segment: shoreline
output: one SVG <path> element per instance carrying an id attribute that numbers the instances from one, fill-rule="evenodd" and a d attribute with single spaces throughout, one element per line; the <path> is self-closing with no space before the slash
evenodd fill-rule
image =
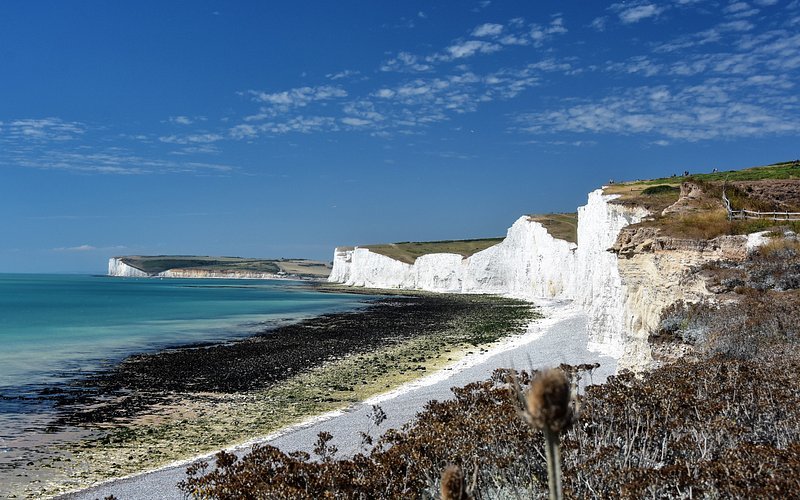
<path id="1" fill-rule="evenodd" d="M 518 314 L 533 315 L 530 304 L 497 297 L 448 296 L 421 294 L 397 294 L 392 291 L 382 291 L 388 296 L 354 313 L 333 313 L 277 329 L 298 334 L 298 328 L 306 329 L 301 353 L 329 336 L 331 328 L 351 326 L 352 321 L 376 337 L 369 342 L 355 334 L 343 342 L 346 348 L 335 356 L 317 357 L 318 366 L 298 373 L 290 366 L 277 367 L 292 376 L 275 379 L 262 378 L 269 386 L 266 390 L 251 386 L 246 376 L 255 372 L 250 368 L 219 386 L 213 379 L 183 386 L 168 377 L 151 386 L 153 370 L 127 372 L 141 377 L 151 394 L 139 394 L 129 404 L 123 400 L 116 401 L 126 412 L 103 411 L 95 407 L 70 421 L 105 433 L 103 438 L 57 449 L 53 454 L 72 457 L 68 462 L 52 461 L 41 465 L 49 477 L 34 477 L 42 482 L 21 495 L 54 495 L 149 470 L 175 462 L 174 457 L 200 456 L 231 445 L 240 445 L 300 423 L 307 424 L 308 416 L 339 410 L 438 369 L 471 350 L 477 351 L 491 339 L 478 326 L 482 315 L 505 317 L 507 327 L 515 322 Z M 243 364 L 235 354 L 244 344 L 249 351 L 263 340 L 277 337 L 274 331 L 242 340 L 209 347 L 193 348 L 191 358 L 202 352 L 204 359 L 230 358 L 235 368 Z M 187 351 L 172 349 L 154 356 L 145 356 L 139 367 L 151 367 L 154 359 L 172 360 L 177 351 L 179 360 Z M 113 384 L 120 378 L 111 376 L 110 391 L 99 394 L 107 401 L 119 386 Z M 92 401 L 76 398 L 83 407 Z M 211 369 L 226 372 L 224 364 Z M 226 421 L 237 429 L 224 429 Z M 317 349 L 324 351 L 339 341 Z M 421 324 L 426 333 L 416 334 Z M 166 373 L 185 375 L 179 370 Z M 263 364 L 254 366 L 263 372 Z M 223 392 L 206 392 L 215 388 Z M 498 339 L 506 332 L 497 332 Z"/>
<path id="2" fill-rule="evenodd" d="M 347 414 L 357 406 L 368 405 L 378 405 L 410 393 L 417 390 L 446 380 L 468 369 L 485 362 L 492 357 L 527 345 L 538 340 L 555 324 L 578 314 L 579 310 L 567 301 L 548 301 L 535 302 L 534 305 L 542 312 L 542 316 L 531 320 L 526 326 L 524 332 L 507 336 L 495 342 L 479 352 L 468 354 L 442 367 L 435 372 L 343 408 L 311 416 L 300 422 L 288 426 L 264 436 L 259 436 L 240 443 L 189 458 L 175 461 L 156 468 L 106 480 L 86 488 L 66 492 L 54 498 L 72 499 L 85 492 L 170 469 L 187 466 L 199 461 L 212 461 L 217 453 L 224 451 L 241 455 L 249 450 L 253 445 L 267 444 L 277 439 L 337 418 Z"/>
<path id="3" fill-rule="evenodd" d="M 318 432 L 327 432 L 334 436 L 330 444 L 340 448 L 335 459 L 345 459 L 357 453 L 365 453 L 360 431 L 366 431 L 376 440 L 390 428 L 399 429 L 407 423 L 413 421 L 429 400 L 443 401 L 455 397 L 451 387 L 462 387 L 472 382 L 486 380 L 496 368 L 513 367 L 524 369 L 546 366 L 556 366 L 561 363 L 576 364 L 600 362 L 601 368 L 597 369 L 593 380 L 585 383 L 600 383 L 615 371 L 616 360 L 587 349 L 586 315 L 570 303 L 550 304 L 546 318 L 529 321 L 525 331 L 500 340 L 488 349 L 447 365 L 444 370 L 377 395 L 350 406 L 344 411 L 334 412 L 306 419 L 300 424 L 227 448 L 240 458 L 249 452 L 253 442 L 273 447 L 289 455 L 296 450 L 314 455 Z M 89 500 L 113 494 L 123 498 L 186 498 L 176 484 L 185 478 L 185 462 L 178 462 L 171 467 L 164 467 L 78 491 L 60 498 L 75 500 Z M 379 429 L 371 425 L 372 404 L 378 402 L 389 418 Z M 211 457 L 210 466 L 214 468 L 213 452 L 195 457 L 202 460 Z"/>

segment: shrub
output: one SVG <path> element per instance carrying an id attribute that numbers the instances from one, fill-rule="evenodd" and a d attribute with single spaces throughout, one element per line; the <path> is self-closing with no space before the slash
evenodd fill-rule
<path id="1" fill-rule="evenodd" d="M 590 386 L 580 398 L 581 412 L 576 425 L 565 434 L 562 444 L 565 496 L 579 498 L 652 498 L 694 497 L 729 498 L 779 497 L 796 492 L 800 474 L 800 389 L 796 383 L 800 360 L 796 349 L 786 349 L 766 363 L 717 357 L 697 362 L 681 361 L 636 377 L 627 372 L 611 378 L 603 386 Z M 192 497 L 211 498 L 431 498 L 441 491 L 440 474 L 447 464 L 457 465 L 464 471 L 476 471 L 474 498 L 543 497 L 547 492 L 541 432 L 536 432 L 519 418 L 520 404 L 506 383 L 508 372 L 499 372 L 487 381 L 455 389 L 455 400 L 429 403 L 413 426 L 386 434 L 372 453 L 338 461 L 311 461 L 306 453 L 285 454 L 269 446 L 257 447 L 240 461 L 230 454 L 220 454 L 215 469 L 203 464 L 191 466 L 181 489 Z M 586 372 L 568 370 L 573 381 Z M 529 384 L 530 377 L 520 373 L 520 383 Z"/>
<path id="2" fill-rule="evenodd" d="M 680 193 L 680 188 L 675 186 L 667 185 L 656 185 L 644 189 L 641 194 L 643 195 L 650 196 L 668 193 Z"/>

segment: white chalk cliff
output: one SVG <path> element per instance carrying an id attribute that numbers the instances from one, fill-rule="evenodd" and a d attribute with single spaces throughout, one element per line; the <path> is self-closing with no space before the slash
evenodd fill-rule
<path id="1" fill-rule="evenodd" d="M 663 309 L 678 300 L 693 302 L 711 295 L 704 281 L 691 271 L 707 262 L 720 259 L 741 260 L 766 240 L 762 233 L 746 236 L 722 236 L 709 241 L 685 240 L 662 237 L 652 228 L 623 229 L 642 220 L 648 213 L 645 209 L 610 203 L 615 197 L 597 190 L 589 194 L 587 205 L 578 209 L 578 245 L 553 238 L 542 225 L 523 216 L 514 223 L 501 243 L 466 258 L 453 254 L 432 254 L 421 256 L 412 264 L 406 264 L 363 248 L 337 248 L 329 281 L 354 286 L 377 288 L 397 288 L 443 292 L 500 294 L 530 300 L 546 298 L 571 300 L 585 311 L 588 317 L 590 347 L 618 358 L 618 367 L 639 370 L 651 366 L 652 358 L 647 335 L 657 327 Z"/>
<path id="2" fill-rule="evenodd" d="M 184 269 L 170 269 L 154 274 L 149 274 L 135 267 L 128 265 L 121 258 L 113 257 L 108 260 L 108 276 L 121 277 L 153 277 L 176 278 L 190 278 L 194 279 L 203 278 L 244 279 L 282 279 L 287 277 L 286 273 L 282 273 L 278 274 L 274 273 L 245 271 L 237 270 L 218 270 L 194 269 L 190 268 Z"/>
<path id="3" fill-rule="evenodd" d="M 109 259 L 108 266 L 108 276 L 127 277 L 148 277 L 149 275 L 143 271 L 127 264 L 120 258 L 113 257 Z"/>
<path id="4" fill-rule="evenodd" d="M 619 271 L 617 255 L 609 251 L 623 227 L 640 221 L 648 213 L 644 210 L 609 203 L 615 197 L 603 195 L 601 189 L 589 194 L 588 203 L 578 210 L 578 245 L 552 237 L 541 224 L 524 215 L 514 223 L 501 243 L 466 258 L 453 254 L 430 254 L 419 257 L 414 264 L 406 264 L 363 248 L 335 249 L 333 269 L 328 281 L 354 286 L 377 288 L 397 288 L 444 292 L 500 294 L 530 300 L 541 298 L 571 299 L 585 309 L 589 317 L 590 340 L 594 348 L 619 356 L 625 349 L 627 315 L 625 309 L 625 291 Z"/>

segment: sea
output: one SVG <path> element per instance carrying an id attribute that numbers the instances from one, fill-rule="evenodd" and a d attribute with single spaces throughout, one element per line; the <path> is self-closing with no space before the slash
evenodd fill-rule
<path id="1" fill-rule="evenodd" d="M 366 306 L 372 297 L 349 294 L 321 293 L 307 282 L 283 280 L 248 280 L 125 278 L 85 275 L 0 274 L 0 470 L 4 454 L 15 455 L 15 446 L 27 445 L 47 422 L 53 402 L 39 396 L 46 390 L 110 366 L 135 353 L 150 352 L 174 346 L 206 342 L 226 341 L 251 335 L 279 325 L 327 313 L 355 310 Z"/>

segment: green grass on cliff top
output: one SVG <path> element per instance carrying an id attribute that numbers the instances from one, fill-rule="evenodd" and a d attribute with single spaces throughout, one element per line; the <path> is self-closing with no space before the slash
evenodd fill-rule
<path id="1" fill-rule="evenodd" d="M 564 240 L 573 243 L 577 243 L 577 227 L 578 223 L 577 212 L 572 213 L 557 213 L 534 215 L 529 215 L 529 220 L 542 224 L 552 237 Z"/>
<path id="2" fill-rule="evenodd" d="M 449 253 L 458 254 L 465 258 L 502 242 L 504 238 L 483 238 L 485 239 L 453 240 L 422 242 L 402 242 L 387 244 L 377 244 L 360 246 L 374 252 L 412 265 L 419 256 L 437 253 Z M 529 220 L 541 223 L 553 237 L 577 243 L 577 213 L 566 213 L 564 214 L 551 214 L 529 215 Z"/>
<path id="3" fill-rule="evenodd" d="M 647 185 L 664 184 L 674 184 L 678 185 L 685 180 L 697 180 L 710 182 L 735 181 L 777 180 L 796 179 L 800 179 L 800 164 L 796 164 L 795 161 L 788 161 L 765 166 L 760 166 L 737 170 L 722 171 L 713 173 L 690 174 L 688 178 L 683 176 L 673 177 L 667 177 L 649 180 L 642 180 L 620 183 L 624 185 L 636 185 L 643 184 Z"/>
<path id="4" fill-rule="evenodd" d="M 403 242 L 387 244 L 366 245 L 361 247 L 405 263 L 412 264 L 419 256 L 435 253 L 451 253 L 458 254 L 466 258 L 478 252 L 502 242 L 504 238 L 485 238 L 487 239 L 453 240 L 422 242 Z"/>

